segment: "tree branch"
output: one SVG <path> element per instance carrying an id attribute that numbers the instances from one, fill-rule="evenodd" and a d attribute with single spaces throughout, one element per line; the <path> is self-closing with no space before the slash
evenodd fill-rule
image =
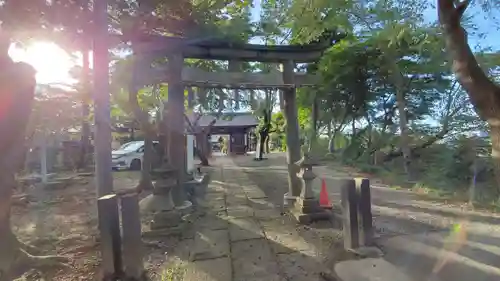
<path id="1" fill-rule="evenodd" d="M 468 93 L 471 101 L 480 117 L 485 120 L 489 119 L 495 116 L 496 111 L 493 105 L 498 104 L 498 97 L 500 94 L 500 88 L 492 81 L 488 77 L 480 67 L 468 43 L 466 32 L 460 22 L 463 15 L 470 2 L 469 0 L 462 1 L 438 0 L 438 16 L 443 29 L 447 49 L 452 58 L 453 66 L 453 70 L 456 75 L 459 82 Z"/>
<path id="2" fill-rule="evenodd" d="M 417 146 L 411 148 L 411 155 L 416 156 L 421 150 L 426 148 L 432 145 L 436 142 L 444 138 L 450 130 L 448 128 L 444 129 L 443 127 L 443 130 L 437 134 L 429 138 L 424 142 Z M 395 158 L 403 156 L 403 152 L 399 149 L 398 150 L 390 153 L 385 156 L 383 161 L 386 162 L 391 160 Z"/>

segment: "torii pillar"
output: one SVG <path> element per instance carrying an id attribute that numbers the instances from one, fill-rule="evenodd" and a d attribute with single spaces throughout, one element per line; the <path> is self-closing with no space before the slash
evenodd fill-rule
<path id="1" fill-rule="evenodd" d="M 284 114 L 286 122 L 286 134 L 287 154 L 288 178 L 289 190 L 284 196 L 284 200 L 291 206 L 300 195 L 301 191 L 301 186 L 299 178 L 297 176 L 299 169 L 296 163 L 300 160 L 301 156 L 298 119 L 296 100 L 296 91 L 295 86 L 283 89 L 283 98 Z M 285 61 L 283 64 L 283 82 L 287 85 L 294 85 L 294 71 L 295 65 L 293 61 Z"/>
<path id="2" fill-rule="evenodd" d="M 182 71 L 184 59 L 181 54 L 172 54 L 168 59 L 169 72 L 168 79 L 169 92 L 167 106 L 170 129 L 170 138 L 168 144 L 169 161 L 172 166 L 177 172 L 177 185 L 172 191 L 172 196 L 176 209 L 183 211 L 192 206 L 192 202 L 188 201 L 184 187 L 187 178 L 186 167 L 186 157 L 185 124 L 184 115 L 185 111 L 184 96 L 184 85 L 182 81 Z"/>

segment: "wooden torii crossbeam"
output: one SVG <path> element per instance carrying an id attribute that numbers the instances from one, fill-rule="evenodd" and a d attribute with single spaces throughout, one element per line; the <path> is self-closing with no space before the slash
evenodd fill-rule
<path id="1" fill-rule="evenodd" d="M 182 81 L 185 86 L 211 88 L 242 89 L 282 88 L 307 87 L 317 85 L 319 78 L 318 76 L 304 73 L 295 73 L 293 83 L 285 83 L 283 80 L 283 74 L 278 71 L 267 73 L 231 72 L 227 71 L 221 72 L 210 72 L 194 67 L 184 67 L 182 71 Z M 161 83 L 168 80 L 168 72 L 166 67 L 143 67 L 139 73 L 137 82 L 143 85 L 147 85 Z"/>
<path id="2" fill-rule="evenodd" d="M 217 60 L 229 60 L 270 62 L 279 63 L 292 60 L 296 63 L 303 63 L 316 61 L 321 58 L 324 51 L 332 45 L 333 36 L 322 42 L 312 43 L 305 45 L 277 45 L 247 44 L 236 43 L 218 39 L 194 39 L 142 34 L 134 38 L 134 47 L 136 52 L 153 55 L 158 57 L 171 55 L 172 53 L 176 53 L 186 58 Z M 124 36 L 121 40 L 127 40 Z"/>

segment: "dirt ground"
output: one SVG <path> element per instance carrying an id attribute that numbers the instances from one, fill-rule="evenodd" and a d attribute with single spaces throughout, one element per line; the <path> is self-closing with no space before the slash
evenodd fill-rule
<path id="1" fill-rule="evenodd" d="M 42 273 L 34 270 L 27 273 L 18 280 L 45 280 L 49 281 L 70 280 L 101 280 L 101 275 L 99 271 L 99 244 L 97 226 L 97 212 L 95 186 L 93 177 L 84 177 L 79 179 L 74 183 L 62 189 L 47 190 L 46 188 L 33 186 L 29 187 L 22 193 L 18 191 L 14 198 L 24 198 L 13 205 L 11 218 L 13 230 L 21 241 L 39 248 L 41 255 L 62 255 L 70 258 L 70 268 L 49 268 Z M 161 269 L 167 259 L 167 255 L 179 241 L 173 237 L 169 237 L 165 240 L 150 238 L 146 241 L 147 248 L 146 267 L 152 280 L 162 280 L 155 277 L 161 275 Z M 134 172 L 114 172 L 114 188 L 125 188 L 133 186 L 137 183 L 139 174 Z M 147 224 L 147 217 L 143 222 Z"/>
<path id="2" fill-rule="evenodd" d="M 70 280 L 101 280 L 99 251 L 100 251 L 97 227 L 97 211 L 94 178 L 90 176 L 78 179 L 74 184 L 61 189 L 50 189 L 32 186 L 24 191 L 27 198 L 14 206 L 12 212 L 12 223 L 14 231 L 20 240 L 39 248 L 42 255 L 64 255 L 70 258 L 70 268 L 49 268 L 42 273 L 33 270 L 25 274 L 20 280 L 45 280 L 49 281 Z M 142 236 L 146 246 L 144 261 L 149 280 L 184 280 L 188 266 L 190 248 L 195 240 L 192 234 L 195 224 L 205 219 L 195 212 L 182 235 L 164 235 L 160 237 Z M 306 243 L 316 250 L 311 254 L 310 263 L 318 267 L 321 260 L 321 267 L 332 268 L 334 263 L 340 260 L 351 258 L 339 254 L 342 247 L 340 229 L 333 230 L 327 226 L 322 227 L 321 223 L 317 225 L 305 226 L 296 226 L 287 233 L 283 227 L 267 226 L 276 235 L 268 237 L 273 245 L 281 241 L 285 234 L 296 233 Z M 242 163 L 230 163 L 222 178 L 218 180 L 231 182 L 230 178 L 236 175 L 230 167 L 244 165 L 244 171 L 245 184 L 239 179 L 232 180 L 242 185 L 249 184 L 258 186 L 264 190 L 271 204 L 278 206 L 282 203 L 282 195 L 286 186 L 286 179 L 270 178 L 254 173 L 248 173 L 248 169 L 260 164 L 253 161 Z M 134 186 L 138 182 L 139 174 L 135 172 L 114 172 L 114 190 Z M 148 218 L 143 218 L 143 231 L 148 231 Z M 287 268 L 292 269 L 296 267 L 294 261 L 291 265 L 283 264 Z M 286 269 L 288 273 L 303 274 L 299 271 Z"/>

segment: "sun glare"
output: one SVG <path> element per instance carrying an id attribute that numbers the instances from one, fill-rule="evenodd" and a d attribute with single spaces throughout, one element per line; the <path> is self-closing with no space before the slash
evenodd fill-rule
<path id="1" fill-rule="evenodd" d="M 36 79 L 38 84 L 63 83 L 72 83 L 73 81 L 69 73 L 70 69 L 75 65 L 74 59 L 66 52 L 55 44 L 46 42 L 38 42 L 30 45 L 25 48 L 19 48 L 12 45 L 9 51 L 9 54 L 14 61 L 22 61 L 31 64 L 36 69 L 37 73 Z"/>

